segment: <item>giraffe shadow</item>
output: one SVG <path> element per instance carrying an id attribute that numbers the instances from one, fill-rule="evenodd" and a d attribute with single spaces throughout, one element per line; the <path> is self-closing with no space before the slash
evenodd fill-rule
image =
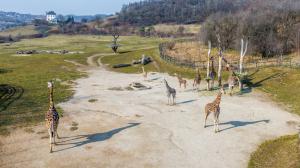
<path id="1" fill-rule="evenodd" d="M 231 121 L 218 124 L 221 125 L 230 125 L 232 126 L 222 129 L 220 129 L 219 133 L 220 132 L 236 128 L 241 127 L 242 127 L 255 124 L 265 122 L 263 123 L 268 123 L 271 121 L 269 120 L 259 120 L 255 121 Z M 211 127 L 215 125 L 209 125 L 205 127 Z"/>
<path id="2" fill-rule="evenodd" d="M 191 99 L 193 100 L 189 100 L 176 103 L 177 105 L 191 103 L 197 101 L 197 99 Z"/>
<path id="3" fill-rule="evenodd" d="M 69 147 L 54 151 L 54 152 L 58 152 L 66 150 L 71 149 L 82 146 L 92 143 L 99 142 L 107 140 L 111 138 L 116 134 L 126 129 L 127 129 L 140 125 L 140 123 L 129 123 L 129 125 L 127 126 L 115 129 L 102 133 L 91 134 L 85 135 L 80 135 L 69 137 L 70 139 L 58 142 L 57 143 L 56 145 L 60 146 L 61 145 L 74 145 L 70 147 Z M 68 137 L 63 137 L 61 138 L 65 139 Z M 72 142 L 74 141 L 79 141 L 77 142 Z"/>

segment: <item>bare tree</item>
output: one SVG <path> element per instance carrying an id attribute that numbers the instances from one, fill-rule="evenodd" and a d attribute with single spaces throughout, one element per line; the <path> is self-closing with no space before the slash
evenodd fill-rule
<path id="1" fill-rule="evenodd" d="M 219 62 L 218 67 L 218 84 L 220 88 L 222 85 L 222 63 L 223 53 L 222 48 L 220 35 L 218 33 L 217 35 L 218 44 L 219 52 L 218 64 Z"/>
<path id="2" fill-rule="evenodd" d="M 244 40 L 242 37 L 241 41 L 241 45 L 240 60 L 239 73 L 242 74 L 243 72 L 243 66 L 244 58 L 246 54 L 248 47 L 248 41 L 247 39 L 245 44 L 244 45 Z"/>
<path id="3" fill-rule="evenodd" d="M 240 91 L 244 90 L 243 89 L 243 84 L 246 77 L 246 74 L 244 72 L 243 62 L 244 64 L 244 58 L 247 52 L 248 46 L 248 38 L 245 43 L 243 37 L 241 40 L 241 45 L 240 60 L 238 79 L 239 87 Z"/>
<path id="4" fill-rule="evenodd" d="M 210 59 L 211 55 L 210 57 L 211 53 L 211 41 L 208 41 L 208 50 L 207 65 L 207 79 L 206 77 L 207 85 L 207 90 L 210 90 Z"/>
<path id="5" fill-rule="evenodd" d="M 116 52 L 117 54 L 117 51 L 119 47 L 119 44 L 118 46 L 117 41 L 120 35 L 119 34 L 117 31 L 113 31 L 112 35 L 113 37 L 113 42 L 111 46 L 111 47 L 115 54 Z"/>

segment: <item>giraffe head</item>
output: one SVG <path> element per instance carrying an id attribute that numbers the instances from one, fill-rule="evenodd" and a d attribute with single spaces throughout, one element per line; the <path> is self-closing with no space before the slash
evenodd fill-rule
<path id="1" fill-rule="evenodd" d="M 51 81 L 48 82 L 48 87 L 49 89 L 53 87 L 53 82 Z"/>
<path id="2" fill-rule="evenodd" d="M 224 87 L 225 86 L 221 86 L 220 91 L 219 89 L 219 94 L 226 94 Z"/>
<path id="3" fill-rule="evenodd" d="M 229 71 L 230 71 L 230 67 L 231 68 L 229 64 L 227 62 L 226 66 L 226 70 Z"/>

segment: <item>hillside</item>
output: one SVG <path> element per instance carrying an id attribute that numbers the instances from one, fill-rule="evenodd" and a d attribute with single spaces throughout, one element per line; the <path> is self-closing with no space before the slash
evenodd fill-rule
<path id="1" fill-rule="evenodd" d="M 36 27 L 32 25 L 28 25 L 26 26 L 21 26 L 7 29 L 3 31 L 0 31 L 0 36 L 7 36 L 11 35 L 13 37 L 17 36 L 32 35 L 40 33 L 34 28 Z"/>
<path id="2" fill-rule="evenodd" d="M 15 12 L 8 12 L 0 11 L 0 31 L 4 29 L 5 29 L 18 26 L 25 25 L 32 22 L 32 20 L 36 19 L 40 19 L 44 16 L 40 15 L 22 14 Z"/>
<path id="3" fill-rule="evenodd" d="M 180 24 L 198 23 L 203 21 L 211 14 L 217 12 L 234 12 L 246 6 L 246 0 L 221 0 L 223 1 L 215 0 L 160 0 L 148 0 L 129 4 L 124 6 L 119 14 L 120 21 L 132 24 L 143 25 L 151 25 L 161 23 L 182 23 Z"/>

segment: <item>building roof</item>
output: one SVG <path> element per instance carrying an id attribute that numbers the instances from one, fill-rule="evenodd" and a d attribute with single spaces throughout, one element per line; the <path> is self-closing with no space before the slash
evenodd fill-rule
<path id="1" fill-rule="evenodd" d="M 57 14 L 53 11 L 48 11 L 50 12 L 46 12 L 46 15 L 55 15 Z"/>

